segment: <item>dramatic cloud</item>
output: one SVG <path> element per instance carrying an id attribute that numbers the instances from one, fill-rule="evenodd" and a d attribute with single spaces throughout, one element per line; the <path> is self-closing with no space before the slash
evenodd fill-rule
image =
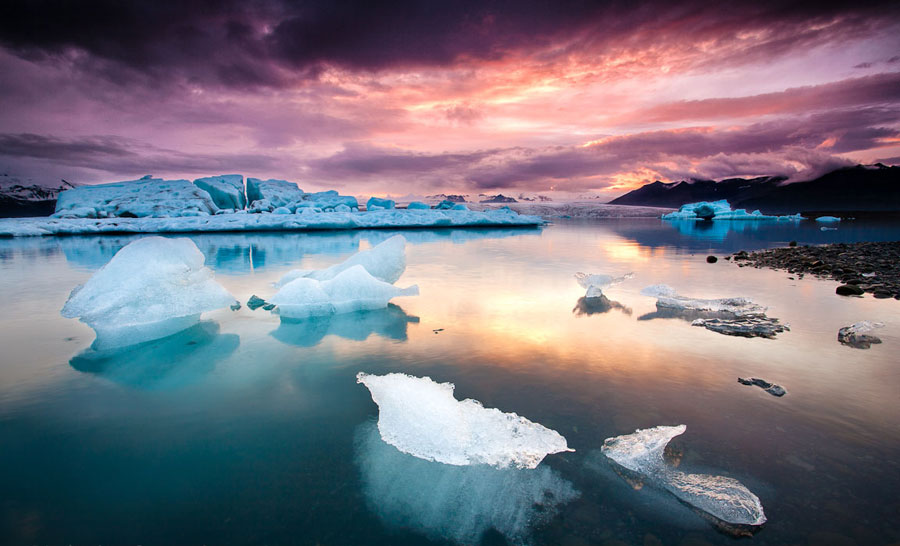
<path id="1" fill-rule="evenodd" d="M 0 169 L 24 176 L 59 176 L 90 183 L 142 175 L 185 176 L 231 172 L 295 179 L 305 188 L 380 193 L 503 190 L 599 191 L 611 197 L 647 180 L 781 174 L 797 180 L 844 164 L 900 157 L 900 7 L 894 2 L 677 2 L 477 1 L 321 2 L 281 0 L 164 2 L 95 0 L 9 0 L 0 4 L 0 95 Z"/>

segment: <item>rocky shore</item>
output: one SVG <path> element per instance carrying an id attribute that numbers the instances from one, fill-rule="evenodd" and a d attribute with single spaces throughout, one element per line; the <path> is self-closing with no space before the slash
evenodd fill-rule
<path id="1" fill-rule="evenodd" d="M 817 246 L 793 246 L 753 252 L 740 251 L 731 257 L 739 266 L 767 267 L 787 271 L 802 277 L 806 273 L 822 278 L 829 278 L 843 283 L 835 289 L 838 295 L 862 295 L 867 292 L 873 294 L 875 298 L 892 298 L 900 300 L 900 241 L 886 242 L 841 243 Z"/>

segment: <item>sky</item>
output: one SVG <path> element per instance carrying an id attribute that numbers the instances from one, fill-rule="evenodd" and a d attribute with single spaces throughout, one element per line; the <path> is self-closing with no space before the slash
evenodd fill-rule
<path id="1" fill-rule="evenodd" d="M 186 179 L 228 173 L 293 180 L 307 191 L 333 189 L 355 195 L 501 194 L 593 195 L 612 198 L 650 181 L 781 175 L 798 182 L 845 165 L 880 162 L 900 165 L 900 4 L 893 2 L 798 2 L 546 1 L 330 1 L 246 0 L 163 2 L 156 0 L 4 0 L 0 12 L 0 173 L 41 181 L 110 182 L 147 175 Z"/>

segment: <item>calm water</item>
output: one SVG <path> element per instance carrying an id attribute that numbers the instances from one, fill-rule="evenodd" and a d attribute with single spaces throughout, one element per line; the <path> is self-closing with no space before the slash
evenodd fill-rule
<path id="1" fill-rule="evenodd" d="M 900 239 L 900 225 L 854 222 L 823 233 L 814 224 L 733 224 L 726 230 L 632 218 L 590 224 L 562 223 L 537 230 L 407 231 L 408 270 L 398 285 L 419 284 L 421 294 L 382 311 L 289 325 L 263 310 L 208 313 L 197 327 L 138 349 L 99 355 L 89 349 L 94 334 L 87 326 L 58 314 L 70 291 L 106 262 L 132 237 L 0 239 L 0 544 L 506 544 L 721 544 L 733 541 L 675 499 L 648 486 L 637 491 L 605 465 L 598 451 L 605 438 L 656 425 L 687 424 L 687 432 L 672 443 L 681 456 L 680 469 L 730 475 L 759 495 L 770 521 L 747 544 L 887 544 L 900 541 L 900 364 L 900 301 L 836 297 L 834 281 L 789 280 L 787 273 L 704 262 L 707 254 L 803 242 Z M 457 384 L 457 398 L 472 398 L 560 431 L 576 452 L 548 456 L 535 472 L 439 465 L 404 455 L 381 441 L 374 426 L 378 410 L 355 373 L 404 372 Z M 348 232 L 332 234 L 222 234 L 193 236 L 219 281 L 241 300 L 275 293 L 270 284 L 291 268 L 325 267 L 391 236 L 392 232 Z M 793 329 L 772 340 L 726 337 L 677 319 L 653 318 L 655 300 L 639 295 L 641 287 L 664 282 L 694 297 L 750 296 Z M 582 309 L 574 272 L 619 274 L 634 270 L 635 278 L 608 291 L 610 309 Z M 837 329 L 863 319 L 883 321 L 882 345 L 861 351 L 837 344 Z M 737 383 L 737 376 L 760 376 L 789 390 L 783 399 Z M 549 490 L 556 510 L 533 506 Z"/>

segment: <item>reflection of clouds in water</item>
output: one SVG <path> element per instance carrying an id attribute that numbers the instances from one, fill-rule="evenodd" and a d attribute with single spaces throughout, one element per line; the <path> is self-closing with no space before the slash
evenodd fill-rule
<path id="1" fill-rule="evenodd" d="M 388 308 L 375 310 L 307 318 L 298 320 L 282 318 L 280 326 L 269 334 L 274 338 L 289 345 L 304 347 L 316 346 L 326 335 L 333 335 L 352 340 L 363 341 L 373 334 L 389 339 L 400 341 L 407 341 L 407 327 L 409 323 L 419 323 L 419 317 L 409 315 L 401 308 L 394 304 L 388 304 Z"/>
<path id="2" fill-rule="evenodd" d="M 211 321 L 205 321 L 168 337 L 117 350 L 100 351 L 88 349 L 73 357 L 69 363 L 75 369 L 81 372 L 94 374 L 117 383 L 144 390 L 166 390 L 175 389 L 199 382 L 215 369 L 217 363 L 231 355 L 239 346 L 240 340 L 237 334 L 220 334 L 218 323 Z"/>
<path id="3" fill-rule="evenodd" d="M 356 438 L 356 460 L 361 472 L 363 492 L 369 506 L 388 526 L 406 528 L 419 532 L 435 540 L 449 540 L 464 544 L 477 544 L 485 532 L 493 528 L 514 543 L 526 543 L 531 529 L 551 520 L 559 507 L 580 496 L 571 484 L 545 465 L 532 469 L 498 469 L 484 465 L 470 466 L 455 466 L 424 460 L 403 453 L 383 441 L 374 422 L 368 422 L 358 428 Z"/>
<path id="4" fill-rule="evenodd" d="M 577 316 L 587 316 L 606 313 L 614 309 L 618 310 L 629 316 L 632 315 L 632 309 L 616 301 L 612 301 L 604 295 L 597 297 L 583 297 L 579 298 L 572 312 Z"/>

